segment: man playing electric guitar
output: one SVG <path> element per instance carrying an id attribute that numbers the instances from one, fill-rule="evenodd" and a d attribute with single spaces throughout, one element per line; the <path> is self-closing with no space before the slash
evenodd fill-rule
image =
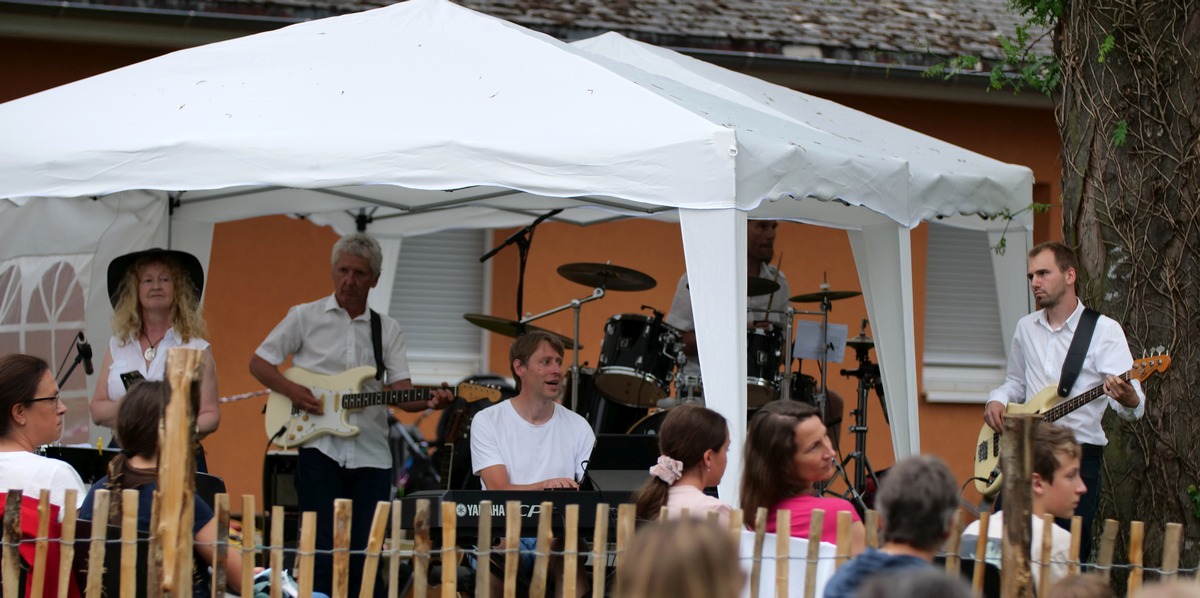
<path id="1" fill-rule="evenodd" d="M 1046 387 L 1057 387 L 1067 353 L 1084 312 L 1084 307 L 1076 295 L 1078 261 L 1073 251 L 1061 243 L 1049 242 L 1037 245 L 1028 253 L 1028 276 L 1033 294 L 1040 310 L 1024 317 L 1019 321 L 1009 354 L 1006 379 L 1003 385 L 991 392 L 984 414 L 986 425 L 1002 433 L 1007 404 L 1028 401 Z M 1101 460 L 1107 440 L 1100 423 L 1107 404 L 1123 419 L 1136 420 L 1144 414 L 1145 396 L 1138 381 L 1127 382 L 1118 376 L 1129 370 L 1133 363 L 1124 332 L 1117 322 L 1101 314 L 1096 322 L 1074 389 L 1087 389 L 1103 384 L 1106 398 L 1084 405 L 1058 420 L 1057 424 L 1071 429 L 1083 452 L 1080 474 L 1087 488 L 1074 513 L 1082 517 L 1083 533 L 1080 556 L 1084 561 L 1090 557 L 1091 527 L 1098 506 L 1101 482 Z M 1069 521 L 1060 521 L 1059 525 L 1069 528 Z M 1067 397 L 1075 396 L 1079 391 L 1068 391 Z"/>
<path id="2" fill-rule="evenodd" d="M 373 333 L 372 313 L 367 307 L 368 293 L 378 282 L 382 259 L 380 244 L 368 235 L 358 233 L 345 236 L 335 244 L 332 254 L 333 296 L 293 307 L 257 349 L 250 362 L 250 372 L 266 387 L 289 398 L 298 409 L 316 414 L 323 413 L 323 406 L 309 388 L 285 378 L 278 368 L 290 354 L 293 365 L 317 374 L 334 375 L 359 366 L 375 366 L 382 360 L 383 378 L 367 380 L 363 391 L 412 389 L 400 326 L 394 319 L 381 314 L 378 320 L 379 335 Z M 314 590 L 332 595 L 332 559 L 319 551 L 333 548 L 333 507 L 335 498 L 353 499 L 351 546 L 356 552 L 365 549 L 376 502 L 391 499 L 391 453 L 388 442 L 386 406 L 374 405 L 348 415 L 349 423 L 361 429 L 357 435 L 346 437 L 327 435 L 312 439 L 299 450 L 296 483 L 300 510 L 317 512 L 317 557 L 314 568 Z M 414 411 L 445 407 L 454 397 L 448 389 L 435 390 L 430 401 L 403 403 L 401 408 Z M 350 575 L 349 596 L 359 596 L 359 575 Z M 352 554 L 351 571 L 362 571 L 362 556 Z M 376 354 L 376 335 L 380 354 Z"/>

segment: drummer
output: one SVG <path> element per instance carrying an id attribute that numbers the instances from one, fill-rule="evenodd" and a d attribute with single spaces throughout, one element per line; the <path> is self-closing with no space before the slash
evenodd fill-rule
<path id="1" fill-rule="evenodd" d="M 747 224 L 747 275 L 776 283 L 779 287 L 772 293 L 747 297 L 747 326 L 765 328 L 772 326 L 781 328 L 787 324 L 784 312 L 788 306 L 790 290 L 786 277 L 778 268 L 769 264 L 774 256 L 774 245 L 778 222 L 773 220 L 750 220 Z M 677 391 L 677 396 L 686 397 L 690 390 L 693 396 L 699 393 L 700 370 L 691 297 L 686 273 L 681 277 L 665 322 L 681 330 L 687 362 L 682 369 L 684 384 L 692 387 Z M 838 395 L 829 390 L 825 417 L 825 421 L 835 448 L 838 442 L 838 425 L 843 419 L 844 400 Z M 785 358 L 790 358 L 789 351 L 785 351 Z"/>

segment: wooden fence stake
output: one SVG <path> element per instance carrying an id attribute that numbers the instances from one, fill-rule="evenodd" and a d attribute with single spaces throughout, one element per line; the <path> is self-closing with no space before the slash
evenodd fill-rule
<path id="1" fill-rule="evenodd" d="M 988 538 L 988 530 L 990 518 L 990 512 L 986 510 L 980 511 L 979 522 L 979 532 L 975 548 L 975 560 L 972 577 L 972 589 L 976 596 L 983 596 L 983 590 L 986 567 L 986 550 Z"/>
<path id="2" fill-rule="evenodd" d="M 617 535 L 616 549 L 617 551 L 616 566 L 619 572 L 624 562 L 625 554 L 633 538 L 635 530 L 636 506 L 632 504 L 620 504 L 618 508 Z"/>
<path id="3" fill-rule="evenodd" d="M 740 546 L 741 536 L 742 531 L 744 528 L 744 511 L 741 509 L 736 509 L 731 512 L 729 519 L 729 529 L 734 541 L 735 545 Z"/>
<path id="4" fill-rule="evenodd" d="M 790 549 L 791 523 L 791 510 L 781 510 L 776 512 L 775 579 L 775 589 L 774 594 L 776 598 L 787 598 L 788 592 Z M 821 517 L 814 511 L 813 516 L 815 521 Z"/>
<path id="5" fill-rule="evenodd" d="M 519 552 L 520 520 L 520 501 L 507 501 L 505 512 L 506 519 L 505 550 L 505 564 L 503 586 L 504 598 L 516 598 L 516 592 Z"/>
<path id="6" fill-rule="evenodd" d="M 817 564 L 820 555 L 819 550 L 824 527 L 824 509 L 814 509 L 811 513 L 811 518 L 807 546 L 804 593 L 805 598 L 815 598 Z M 780 510 L 777 516 L 777 533 L 779 537 L 787 536 L 786 540 L 790 541 L 790 513 Z M 785 598 L 787 594 L 786 578 L 785 585 L 777 588 L 777 598 Z M 789 563 L 785 561 L 781 563 L 777 562 L 777 577 L 780 565 L 787 569 Z"/>
<path id="7" fill-rule="evenodd" d="M 122 501 L 120 551 L 121 558 L 120 585 L 120 598 L 135 598 L 137 594 L 137 586 L 138 582 L 136 578 L 138 529 L 138 491 L 133 489 L 124 489 L 121 494 Z"/>
<path id="8" fill-rule="evenodd" d="M 268 557 L 271 570 L 270 581 L 270 598 L 282 598 L 282 577 L 284 522 L 285 516 L 283 507 L 279 505 L 274 505 L 271 512 L 270 531 L 270 544 Z"/>
<path id="9" fill-rule="evenodd" d="M 547 584 L 547 575 L 549 558 L 548 554 L 551 548 L 551 516 L 553 508 L 553 503 L 545 501 L 540 504 L 536 542 L 536 552 L 533 573 L 529 594 L 530 598 L 544 598 Z"/>
<path id="10" fill-rule="evenodd" d="M 879 548 L 879 515 L 877 511 L 873 510 L 867 510 L 864 522 L 865 530 L 865 546 L 871 548 Z"/>
<path id="11" fill-rule="evenodd" d="M 492 515 L 493 503 L 489 500 L 482 500 L 480 504 L 480 513 L 478 521 L 477 548 L 477 570 L 475 584 L 475 598 L 489 598 L 491 589 L 490 576 L 492 525 Z"/>
<path id="12" fill-rule="evenodd" d="M 314 568 L 316 541 L 316 512 L 308 511 L 301 514 L 301 524 L 299 540 L 299 554 L 297 560 L 297 565 L 299 577 L 297 581 L 299 596 L 311 596 L 314 577 L 313 566 Z"/>
<path id="13" fill-rule="evenodd" d="M 1005 418 L 1005 431 L 1001 438 L 1001 468 L 1004 472 L 1003 483 L 1004 509 L 1007 513 L 1019 514 L 1032 512 L 1032 435 L 1040 420 L 1034 416 L 1020 415 L 1011 415 Z M 1004 573 L 1001 583 L 1001 597 L 1006 598 L 1032 598 L 1034 590 L 1029 562 L 1031 553 L 1031 519 L 1026 516 L 1003 517 L 1004 529 L 1001 544 L 1001 569 Z"/>
<path id="14" fill-rule="evenodd" d="M 1176 578 L 1180 559 L 1180 542 L 1182 530 L 1182 525 L 1177 523 L 1167 523 L 1164 537 L 1162 565 L 1163 571 L 1161 581 L 1168 582 L 1172 581 Z"/>
<path id="15" fill-rule="evenodd" d="M 753 559 L 751 565 L 750 592 L 750 598 L 759 598 L 761 585 L 761 575 L 767 511 L 765 507 L 760 507 L 757 511 L 755 515 Z"/>
<path id="16" fill-rule="evenodd" d="M 426 598 L 428 590 L 428 570 L 430 558 L 430 550 L 432 546 L 429 523 L 430 511 L 430 501 L 426 499 L 418 499 L 416 503 L 416 511 L 414 521 L 415 534 L 414 539 L 414 593 L 416 598 Z"/>
<path id="17" fill-rule="evenodd" d="M 398 500 L 393 500 L 391 504 L 391 525 L 388 566 L 388 589 L 387 594 L 388 598 L 398 598 L 399 584 L 400 547 L 402 539 L 401 528 L 401 519 L 402 503 Z"/>
<path id="18" fill-rule="evenodd" d="M 241 548 L 242 568 L 237 574 L 241 576 L 241 584 L 243 595 L 247 595 L 247 588 L 252 588 L 253 584 L 255 563 L 259 538 L 257 532 L 255 499 L 253 495 L 242 495 L 242 544 Z"/>
<path id="19" fill-rule="evenodd" d="M 1077 575 L 1080 571 L 1081 555 L 1079 554 L 1081 549 L 1082 527 L 1082 520 L 1081 516 L 1073 516 L 1071 522 L 1071 530 L 1070 528 L 1071 539 L 1068 557 L 1068 575 Z"/>
<path id="20" fill-rule="evenodd" d="M 213 508 L 217 527 L 217 535 L 212 568 L 212 587 L 214 596 L 223 596 L 226 591 L 228 573 L 226 566 L 226 562 L 228 550 L 229 530 L 229 496 L 223 492 L 215 496 Z M 243 588 L 242 593 L 246 593 L 247 589 Z M 232 573 L 239 575 L 241 571 Z"/>
<path id="21" fill-rule="evenodd" d="M 34 577 L 30 595 L 34 598 L 40 598 L 44 597 L 46 570 L 47 566 L 46 562 L 48 549 L 49 536 L 50 504 L 49 500 L 50 494 L 49 489 L 41 489 L 39 493 L 37 532 L 35 540 L 35 555 L 32 572 Z"/>
<path id="22" fill-rule="evenodd" d="M 452 502 L 442 502 L 441 507 L 442 539 L 442 549 L 441 560 L 442 564 L 441 591 L 442 596 L 457 596 L 457 558 L 456 554 L 457 534 L 457 505 Z M 370 598 L 371 593 L 364 593 L 359 598 Z"/>
<path id="23" fill-rule="evenodd" d="M 1116 538 L 1118 531 L 1118 522 L 1109 518 L 1105 522 L 1098 553 L 1097 564 L 1098 573 L 1100 574 L 1105 582 L 1109 581 Z"/>
<path id="24" fill-rule="evenodd" d="M 331 598 L 348 598 L 349 592 L 349 559 L 352 511 L 352 501 L 348 499 L 336 499 L 334 503 L 334 529 L 332 583 L 333 594 Z"/>
<path id="25" fill-rule="evenodd" d="M 605 575 L 608 563 L 608 553 L 607 549 L 608 537 L 609 505 L 605 503 L 599 503 L 596 508 L 596 523 L 593 536 L 593 560 L 594 566 L 593 573 L 592 596 L 601 597 L 605 595 Z"/>
<path id="26" fill-rule="evenodd" d="M 961 510 L 956 510 L 953 515 L 949 528 L 949 536 L 947 539 L 945 548 L 946 556 L 945 568 L 947 573 L 958 576 L 961 568 L 961 559 L 960 552 L 961 536 L 963 525 Z M 839 537 L 839 546 L 842 540 Z"/>
<path id="27" fill-rule="evenodd" d="M 390 506 L 385 500 L 377 503 L 370 530 L 362 574 L 362 584 L 360 590 L 360 598 L 368 598 L 374 595 L 374 591 L 378 575 L 378 567 L 383 544 L 387 529 L 388 513 Z"/>
<path id="28" fill-rule="evenodd" d="M 1143 546 L 1144 534 L 1144 523 L 1140 521 L 1132 521 L 1130 525 L 1130 537 L 1128 558 L 1131 566 L 1127 589 L 1127 595 L 1133 595 L 1141 588 L 1144 576 Z"/>
<path id="29" fill-rule="evenodd" d="M 190 596 L 193 570 L 192 535 L 194 518 L 195 426 L 192 408 L 193 394 L 193 385 L 200 380 L 203 350 L 175 347 L 168 351 L 165 378 L 169 381 L 171 393 L 164 415 L 164 426 L 160 429 L 157 494 L 161 503 L 157 533 L 163 550 L 161 577 L 161 593 L 165 596 Z"/>
<path id="30" fill-rule="evenodd" d="M 1052 546 L 1052 529 L 1054 525 L 1054 516 L 1048 513 L 1042 515 L 1042 529 L 1041 546 L 1037 547 L 1039 556 L 1039 580 L 1037 591 L 1037 596 L 1046 596 L 1050 585 L 1050 578 Z"/>
<path id="31" fill-rule="evenodd" d="M 95 491 L 93 503 L 93 514 L 101 514 L 101 518 L 92 525 L 92 533 L 88 559 L 89 565 L 86 586 L 86 598 L 100 598 L 102 590 L 102 582 L 104 557 L 106 548 L 105 543 L 107 536 L 107 518 L 104 514 L 109 513 L 110 499 L 110 492 L 104 489 Z"/>
<path id="32" fill-rule="evenodd" d="M 563 598 L 576 598 L 578 571 L 578 542 L 579 506 L 575 504 L 566 505 L 566 522 L 564 546 L 563 577 L 561 581 L 563 590 Z"/>
<path id="33" fill-rule="evenodd" d="M 851 517 L 850 512 L 843 511 L 837 514 L 836 548 L 835 569 L 841 567 L 850 557 L 851 539 L 850 535 Z"/>
<path id="34" fill-rule="evenodd" d="M 22 501 L 22 491 L 16 489 L 7 491 L 3 527 L 3 543 L 2 566 L 3 590 L 4 598 L 19 598 L 19 579 L 20 571 L 18 565 L 20 561 L 19 550 L 19 543 L 21 539 L 20 524 L 20 516 Z"/>
<path id="35" fill-rule="evenodd" d="M 77 489 L 65 489 L 64 494 L 64 504 L 62 510 L 63 516 L 60 552 L 60 565 L 58 575 L 58 591 L 57 598 L 67 598 L 70 579 L 73 574 L 73 563 L 75 552 L 75 546 L 77 515 Z"/>

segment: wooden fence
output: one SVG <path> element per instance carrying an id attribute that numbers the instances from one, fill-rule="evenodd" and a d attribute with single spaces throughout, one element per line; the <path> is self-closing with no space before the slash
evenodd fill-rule
<path id="1" fill-rule="evenodd" d="M 42 598 L 44 581 L 54 575 L 59 581 L 57 598 L 66 598 L 68 576 L 76 576 L 85 598 L 136 596 L 139 585 L 147 596 L 190 596 L 192 569 L 192 544 L 184 543 L 182 552 L 172 554 L 173 547 L 158 534 L 138 534 L 136 490 L 123 492 L 119 538 L 108 537 L 109 525 L 92 525 L 90 537 L 76 538 L 77 514 L 73 506 L 63 509 L 60 538 L 50 537 L 52 518 L 47 491 L 40 492 L 35 537 L 22 537 L 21 492 L 10 492 L 5 503 L 2 570 L 3 598 L 17 598 L 21 578 L 19 544 L 34 544 L 30 596 Z M 417 500 L 413 529 L 401 530 L 401 502 L 377 503 L 362 571 L 350 571 L 350 500 L 340 500 L 335 503 L 333 562 L 333 598 L 346 598 L 351 574 L 368 581 L 384 578 L 390 595 L 454 596 L 460 589 L 456 566 L 442 566 L 439 579 L 429 579 L 429 565 L 433 559 L 456 564 L 465 553 L 474 553 L 484 563 L 498 551 L 502 553 L 504 598 L 516 596 L 518 547 L 522 511 L 517 501 L 507 502 L 504 521 L 492 521 L 490 503 L 481 503 L 478 527 L 471 535 L 489 539 L 501 525 L 507 546 L 466 549 L 458 545 L 457 504 L 441 503 L 441 547 L 434 547 L 430 527 L 431 503 Z M 211 584 L 216 596 L 224 595 L 229 575 L 240 576 L 242 588 L 252 588 L 256 565 L 271 567 L 270 596 L 281 596 L 285 554 L 290 552 L 300 596 L 311 595 L 316 526 L 314 513 L 302 514 L 298 547 L 284 548 L 284 513 L 279 506 L 272 510 L 268 542 L 259 542 L 249 525 L 242 545 L 229 542 L 229 499 L 223 493 L 215 499 L 214 511 L 219 530 L 214 561 L 222 563 L 228 550 L 241 550 L 243 566 L 240 571 L 226 571 L 224 566 L 212 567 Z M 765 509 L 758 511 L 753 553 L 741 555 L 751 596 L 788 596 L 789 576 L 804 575 L 805 598 L 816 596 L 819 543 L 809 543 L 807 554 L 790 554 L 789 514 L 781 513 L 779 535 L 764 534 Z M 633 504 L 616 506 L 615 538 L 609 538 L 609 526 L 599 525 L 591 532 L 589 554 L 571 548 L 580 545 L 578 504 L 564 508 L 563 545 L 563 579 L 574 580 L 590 556 L 592 596 L 611 594 L 609 572 L 622 570 L 622 557 L 637 531 Z M 1105 577 L 1113 567 L 1129 567 L 1129 593 L 1142 586 L 1145 571 L 1152 570 L 1165 580 L 1179 576 L 1180 524 L 1167 525 L 1163 563 L 1150 570 L 1142 560 L 1143 525 L 1132 522 L 1127 564 L 1113 564 L 1113 549 L 1119 525 L 1111 519 L 1105 523 L 1094 569 Z M 542 502 L 539 514 L 535 563 L 528 593 L 535 598 L 545 596 L 549 578 L 552 504 Z M 839 512 L 835 568 L 850 558 L 850 514 Z M 1028 595 L 1030 569 L 1004 575 L 1004 596 Z M 944 553 L 948 572 L 960 570 L 958 538 L 962 525 L 958 516 Z M 1041 568 L 1039 595 L 1045 596 L 1051 547 L 1046 540 L 1031 565 Z M 775 574 L 772 579 L 760 579 L 766 541 L 775 542 Z M 1071 529 L 1070 574 L 1079 573 L 1079 518 Z M 875 512 L 866 513 L 867 546 L 878 546 L 878 518 Z M 461 588 L 465 593 L 488 597 L 488 575 L 475 575 L 474 588 Z M 120 572 L 104 571 L 105 553 L 110 550 L 120 550 Z M 96 492 L 94 513 L 107 513 L 112 498 L 106 490 Z M 742 512 L 735 511 L 729 522 L 729 532 L 739 539 L 744 529 Z M 62 553 L 57 570 L 48 570 L 47 553 L 54 542 Z M 977 560 L 972 581 L 977 594 L 983 589 L 984 563 Z M 820 534 L 825 514 L 815 511 L 810 534 Z M 610 507 L 597 505 L 596 521 L 610 521 Z M 242 497 L 242 513 L 255 513 L 253 496 Z M 401 578 L 401 563 L 412 565 L 412 580 Z M 574 597 L 575 583 L 566 583 L 565 596 Z M 157 500 L 152 511 L 152 531 L 159 511 Z M 142 547 L 147 562 L 139 562 L 139 543 Z M 984 554 L 982 541 L 975 554 Z"/>

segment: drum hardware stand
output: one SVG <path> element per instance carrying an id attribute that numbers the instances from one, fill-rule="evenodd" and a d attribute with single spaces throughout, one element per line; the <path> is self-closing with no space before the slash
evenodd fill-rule
<path id="1" fill-rule="evenodd" d="M 573 310 L 574 324 L 574 330 L 573 341 L 576 348 L 579 344 L 580 311 L 583 303 L 593 301 L 604 297 L 606 293 L 604 288 L 596 287 L 591 295 L 580 299 L 573 299 L 568 303 L 537 314 L 526 317 L 519 320 L 519 324 L 526 324 L 569 308 Z M 570 410 L 577 411 L 578 405 L 578 393 L 580 385 L 579 362 L 578 358 L 579 350 L 573 348 L 572 355 L 571 375 L 573 381 L 570 401 Z"/>
<path id="2" fill-rule="evenodd" d="M 854 476 L 853 485 L 846 480 L 849 488 L 843 497 L 851 500 L 865 511 L 866 505 L 863 498 L 867 488 L 868 478 L 878 488 L 879 481 L 866 455 L 867 425 L 867 410 L 870 391 L 874 389 L 878 390 L 877 386 L 881 379 L 879 365 L 871 363 L 868 353 L 872 345 L 862 343 L 854 346 L 859 367 L 855 370 L 840 370 L 843 376 L 858 378 L 857 405 L 851 412 L 855 419 L 849 430 L 855 437 L 855 450 L 841 461 L 838 469 L 845 480 L 846 476 L 846 465 L 853 460 L 854 466 Z M 865 338 L 866 323 L 865 319 L 861 336 Z"/>

